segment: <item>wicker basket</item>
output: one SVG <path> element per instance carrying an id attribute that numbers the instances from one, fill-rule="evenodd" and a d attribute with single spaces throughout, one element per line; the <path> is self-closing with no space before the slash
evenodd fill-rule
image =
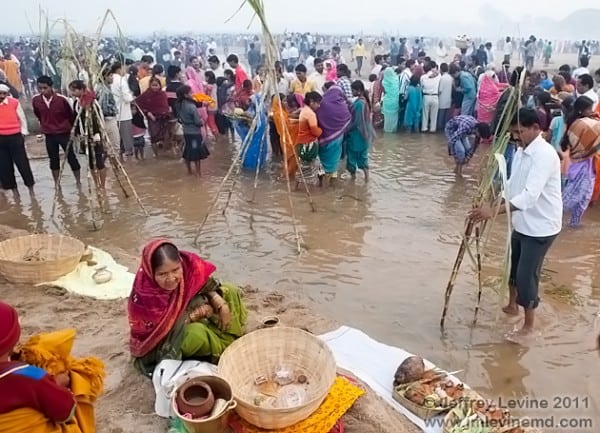
<path id="1" fill-rule="evenodd" d="M 74 270 L 77 266 L 86 246 L 81 241 L 64 235 L 48 234 L 36 234 L 9 239 L 0 243 L 0 272 L 9 282 L 18 283 L 35 284 L 52 281 Z M 25 260 L 30 256 L 31 260 Z"/>
<path id="2" fill-rule="evenodd" d="M 220 360 L 218 367 L 219 375 L 231 385 L 234 396 L 238 403 L 236 410 L 240 417 L 251 424 L 264 429 L 281 429 L 295 424 L 307 418 L 317 410 L 327 395 L 336 378 L 336 363 L 333 354 L 324 342 L 311 334 L 300 329 L 280 326 L 255 331 L 242 337 L 227 348 Z M 256 394 L 255 379 L 260 376 L 272 374 L 282 365 L 295 371 L 301 371 L 308 379 L 307 395 L 304 404 L 291 408 L 280 408 L 260 407 L 254 404 Z"/>

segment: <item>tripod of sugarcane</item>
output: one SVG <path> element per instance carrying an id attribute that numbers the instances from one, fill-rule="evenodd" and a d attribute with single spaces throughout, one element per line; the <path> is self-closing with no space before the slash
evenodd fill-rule
<path id="1" fill-rule="evenodd" d="M 225 204 L 221 213 L 224 216 L 229 205 L 236 185 L 243 166 L 243 162 L 246 158 L 251 142 L 261 120 L 264 116 L 260 114 L 264 112 L 267 98 L 269 95 L 266 91 L 260 99 L 256 112 L 257 114 L 252 121 L 248 132 L 241 145 L 240 150 L 221 183 L 209 208 L 197 230 L 194 242 L 197 245 L 205 224 L 215 208 L 226 184 L 229 179 L 233 178 L 230 188 L 227 192 L 227 196 Z M 288 169 L 288 162 L 287 147 L 285 146 L 287 135 L 287 127 L 284 123 L 284 133 L 282 134 L 284 138 L 284 164 L 286 173 L 288 196 L 297 251 L 298 255 L 302 251 L 300 234 L 297 227 L 295 209 L 293 203 Z M 301 176 L 312 211 L 316 210 L 315 206 L 303 173 L 300 170 Z M 254 187 L 251 202 L 254 201 L 258 184 L 258 178 L 260 171 L 260 162 L 256 169 L 254 181 Z M 266 145 L 266 140 L 268 128 L 267 124 L 263 133 L 260 146 L 259 155 L 262 155 Z M 275 80 L 273 79 L 275 72 L 273 68 L 272 74 L 268 73 L 264 88 L 268 88 L 274 86 Z M 298 155 L 294 151 L 294 156 L 300 168 L 300 163 Z M 250 222 L 251 228 L 253 221 L 253 212 L 250 218 Z M 279 98 L 278 92 L 274 92 L 275 98 Z"/>

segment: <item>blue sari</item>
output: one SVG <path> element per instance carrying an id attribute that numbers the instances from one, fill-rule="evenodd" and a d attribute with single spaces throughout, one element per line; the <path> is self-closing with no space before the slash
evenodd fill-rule
<path id="1" fill-rule="evenodd" d="M 407 103 L 404 118 L 404 127 L 409 130 L 419 130 L 420 126 L 423 103 L 422 91 L 420 86 L 411 86 L 408 87 L 407 96 Z"/>
<path id="2" fill-rule="evenodd" d="M 352 111 L 352 122 L 349 130 L 346 135 L 347 157 L 347 169 L 351 174 L 355 173 L 357 169 L 368 170 L 368 154 L 370 145 L 375 135 L 373 128 L 369 109 L 366 100 L 362 98 L 358 98 L 353 104 Z"/>
<path id="3" fill-rule="evenodd" d="M 268 120 L 266 109 L 263 107 L 260 113 L 256 113 L 259 96 L 255 94 L 252 98 L 252 103 L 247 112 L 258 117 L 256 127 L 251 138 L 246 143 L 246 138 L 250 130 L 251 123 L 245 121 L 239 120 L 234 121 L 234 127 L 241 139 L 243 147 L 241 152 L 242 166 L 248 169 L 255 169 L 264 165 L 268 151 L 266 131 Z"/>

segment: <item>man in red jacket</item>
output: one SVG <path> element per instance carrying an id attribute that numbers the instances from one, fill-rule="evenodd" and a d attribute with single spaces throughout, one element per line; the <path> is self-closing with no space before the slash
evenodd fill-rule
<path id="1" fill-rule="evenodd" d="M 40 123 L 42 131 L 45 136 L 46 148 L 50 161 L 50 166 L 56 186 L 60 186 L 58 182 L 60 167 L 60 147 L 67 153 L 67 160 L 73 172 L 78 186 L 80 186 L 80 165 L 74 152 L 73 145 L 69 145 L 72 130 L 75 117 L 70 103 L 67 98 L 55 92 L 53 88 L 53 82 L 51 78 L 47 76 L 40 76 L 37 80 L 37 86 L 39 94 L 32 99 L 33 110 Z"/>

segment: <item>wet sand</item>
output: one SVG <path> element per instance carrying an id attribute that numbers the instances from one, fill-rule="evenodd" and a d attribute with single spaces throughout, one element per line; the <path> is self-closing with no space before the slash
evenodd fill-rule
<path id="1" fill-rule="evenodd" d="M 3 283 L 0 289 L 1 299 L 19 309 L 23 340 L 31 335 L 51 329 L 75 328 L 78 332 L 74 349 L 74 354 L 84 356 L 91 354 L 101 357 L 106 366 L 105 392 L 98 402 L 96 412 L 98 433 L 166 433 L 168 422 L 153 413 L 155 395 L 151 381 L 137 372 L 131 365 L 128 350 L 128 331 L 126 301 L 99 301 L 67 293 L 59 289 L 50 287 L 33 288 L 22 285 Z M 244 289 L 244 300 L 249 310 L 248 332 L 259 328 L 264 317 L 277 314 L 282 325 L 298 327 L 315 334 L 319 334 L 336 329 L 339 325 L 333 320 L 316 315 L 307 305 L 290 296 L 274 291 L 265 291 L 247 285 Z M 372 392 L 368 390 L 343 418 L 347 432 L 386 433 L 418 433 L 418 429 Z M 0 241 L 29 232 L 0 225 Z M 121 263 L 135 270 L 138 262 L 125 254 L 115 250 L 114 255 Z"/>
<path id="2" fill-rule="evenodd" d="M 287 301 L 302 308 L 306 315 L 289 314 L 294 324 L 319 332 L 334 328 L 315 324 L 312 314 L 362 329 L 376 339 L 424 356 L 448 370 L 465 369 L 459 376 L 486 397 L 549 402 L 550 410 L 537 410 L 527 407 L 514 411 L 519 415 L 594 420 L 592 429 L 577 428 L 572 431 L 595 432 L 600 424 L 600 393 L 593 384 L 599 382 L 598 357 L 595 352 L 596 316 L 600 308 L 600 211 L 595 207 L 586 213 L 582 229 L 565 229 L 549 253 L 542 281 L 542 301 L 538 322 L 542 335 L 530 348 L 506 343 L 503 335 L 517 324 L 500 313 L 503 300 L 493 289 L 497 282 L 506 230 L 505 221 L 500 217 L 486 248 L 484 296 L 477 325 L 472 324 L 476 287 L 471 263 L 466 258 L 452 298 L 446 332 L 441 335 L 438 327 L 445 288 L 475 184 L 483 147 L 465 172 L 465 179 L 456 182 L 442 135 L 401 134 L 379 137 L 372 152 L 372 182 L 366 187 L 360 176 L 355 185 L 346 180 L 333 190 L 311 192 L 317 212 L 312 212 L 305 193 L 293 193 L 296 220 L 305 250 L 298 256 L 285 186 L 275 180 L 279 168 L 271 167 L 259 175 L 257 190 L 253 189 L 254 173 L 243 172 L 235 185 L 225 217 L 221 215 L 231 183 L 227 184 L 200 237 L 199 253 L 216 264 L 221 278 L 284 294 Z M 181 162 L 167 158 L 127 164 L 127 169 L 151 217 L 143 217 L 134 200 L 124 200 L 114 181 L 109 181 L 109 210 L 102 231 L 91 232 L 86 197 L 77 191 L 68 168 L 63 179 L 63 194 L 56 203 L 56 215 L 51 217 L 54 194 L 46 159 L 31 161 L 37 181 L 35 201 L 24 190 L 20 202 L 0 192 L 0 222 L 24 230 L 69 233 L 112 253 L 133 270 L 143 244 L 152 236 L 167 236 L 184 248 L 194 249 L 193 238 L 238 150 L 234 144 L 220 142 L 213 148 L 211 157 L 203 165 L 203 179 L 188 177 Z M 57 291 L 1 286 L 0 297 L 16 305 L 24 313 L 25 334 L 40 331 L 46 326 L 76 326 L 80 331 L 77 349 L 80 354 L 90 352 L 107 360 L 109 369 L 108 392 L 99 405 L 100 432 L 156 431 L 150 385 L 127 367 L 127 326 L 123 303 L 105 303 L 59 295 Z M 259 294 L 256 303 L 259 317 L 271 311 L 262 307 Z M 44 154 L 39 145 L 30 144 L 31 153 Z M 382 423 L 384 431 L 398 431 L 399 427 Z M 565 428 L 546 428 L 545 432 L 564 432 Z"/>

